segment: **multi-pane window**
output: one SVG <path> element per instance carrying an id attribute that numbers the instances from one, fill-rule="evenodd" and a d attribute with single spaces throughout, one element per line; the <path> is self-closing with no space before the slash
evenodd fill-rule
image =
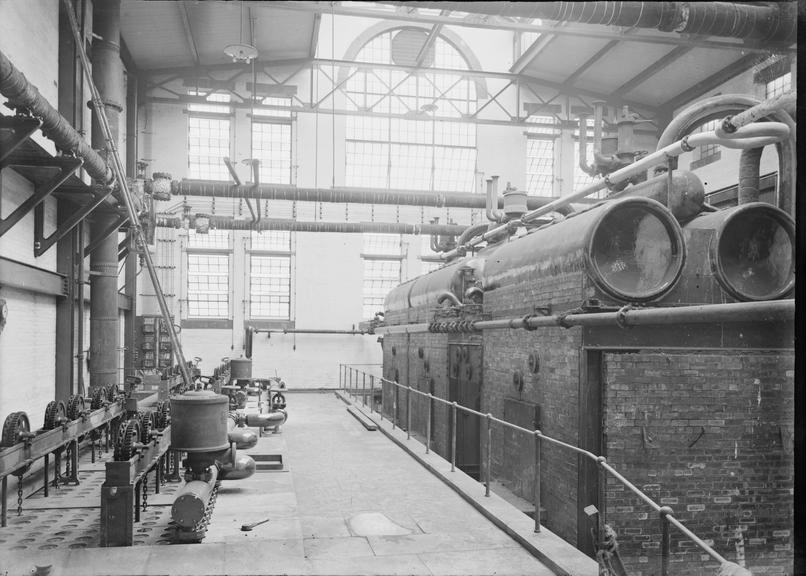
<path id="1" fill-rule="evenodd" d="M 225 104 L 211 104 L 193 103 L 188 105 L 188 177 L 192 178 L 216 180 L 229 180 L 229 173 L 222 159 L 230 156 L 230 119 L 231 107 Z M 206 100 L 210 102 L 229 102 L 229 94 L 214 94 L 207 95 Z M 200 95 L 196 91 L 191 91 L 190 95 Z"/>
<path id="2" fill-rule="evenodd" d="M 230 249 L 229 238 L 229 231 L 225 230 L 211 230 L 207 233 L 201 234 L 190 229 L 188 236 L 188 249 Z"/>
<path id="3" fill-rule="evenodd" d="M 769 99 L 780 95 L 790 90 L 791 90 L 791 71 L 777 77 L 766 83 L 765 88 L 765 97 Z"/>
<path id="4" fill-rule="evenodd" d="M 229 314 L 229 256 L 216 254 L 198 254 L 188 253 L 188 318 L 227 318 Z"/>
<path id="5" fill-rule="evenodd" d="M 388 234 L 368 234 L 363 235 L 363 246 L 362 255 L 364 259 L 363 294 L 363 318 L 368 319 L 373 318 L 376 312 L 382 311 L 386 295 L 401 282 L 401 270 L 402 248 L 400 235 Z"/>
<path id="6" fill-rule="evenodd" d="M 721 156 L 719 144 L 709 144 L 696 147 L 692 152 L 692 160 L 690 168 L 693 169 L 706 165 L 719 160 Z M 715 119 L 701 125 L 697 129 L 692 130 L 692 134 L 715 131 L 719 125 L 719 120 Z"/>
<path id="7" fill-rule="evenodd" d="M 555 116 L 530 116 L 528 122 L 536 125 L 529 127 L 526 133 L 527 138 L 526 147 L 526 188 L 527 194 L 541 196 L 553 196 L 555 163 L 555 139 L 559 133 Z"/>
<path id="8" fill-rule="evenodd" d="M 252 157 L 260 161 L 260 181 L 265 182 L 283 184 L 291 184 L 292 144 L 291 112 L 282 110 L 255 109 L 252 125 Z M 262 100 L 263 104 L 288 106 L 292 103 L 290 98 L 267 97 Z"/>
<path id="9" fill-rule="evenodd" d="M 458 71 L 468 69 L 468 64 L 456 48 L 440 36 L 434 43 L 433 55 L 418 74 L 396 69 L 352 69 L 344 87 L 347 104 L 357 111 L 381 114 L 389 117 L 349 116 L 346 122 L 345 177 L 347 186 L 380 187 L 448 191 L 473 192 L 476 158 L 476 126 L 470 123 L 435 120 L 433 116 L 460 118 L 474 111 L 476 100 L 476 86 L 473 80 L 461 76 Z M 393 40 L 400 30 L 393 30 L 381 34 L 369 41 L 356 56 L 356 61 L 393 64 L 392 51 Z M 457 73 L 428 73 L 429 66 L 445 69 L 456 69 Z"/>
<path id="10" fill-rule="evenodd" d="M 257 256 L 253 254 L 250 258 L 250 279 L 250 314 L 252 318 L 290 319 L 290 256 Z"/>
<path id="11" fill-rule="evenodd" d="M 250 318 L 266 318 L 286 320 L 290 318 L 291 284 L 291 233 L 287 231 L 251 232 L 250 269 Z"/>
<path id="12" fill-rule="evenodd" d="M 363 319 L 372 319 L 376 312 L 383 311 L 385 297 L 392 289 L 400 283 L 401 260 L 386 260 L 364 259 L 363 301 Z"/>

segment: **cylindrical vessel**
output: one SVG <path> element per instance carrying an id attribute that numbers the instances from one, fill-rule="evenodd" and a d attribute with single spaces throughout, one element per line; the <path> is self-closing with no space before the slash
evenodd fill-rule
<path id="1" fill-rule="evenodd" d="M 485 291 L 524 280 L 544 278 L 584 270 L 592 283 L 604 294 L 619 301 L 644 302 L 656 299 L 672 288 L 679 276 L 685 260 L 684 240 L 680 226 L 666 207 L 651 199 L 639 197 L 629 197 L 604 203 L 570 217 L 563 221 L 537 229 L 522 237 L 479 254 L 485 256 L 484 279 Z"/>
<path id="2" fill-rule="evenodd" d="M 741 301 L 754 301 L 771 300 L 783 297 L 793 291 L 795 280 L 795 224 L 791 217 L 783 211 L 769 204 L 755 202 L 715 212 L 704 213 L 691 221 L 684 228 L 690 252 L 688 256 L 692 263 L 686 268 L 697 267 L 691 272 L 683 271 L 688 276 L 702 278 L 712 273 L 719 285 L 729 296 Z M 720 301 L 725 298 L 704 296 L 700 301 Z M 693 301 L 693 296 L 688 296 L 688 302 Z"/>
<path id="3" fill-rule="evenodd" d="M 187 483 L 180 490 L 172 506 L 171 513 L 172 520 L 183 529 L 193 529 L 203 518 L 213 490 L 218 479 L 219 471 L 216 466 L 209 466 L 206 480 L 194 480 Z"/>
<path id="4" fill-rule="evenodd" d="M 527 206 L 527 195 L 525 191 L 521 191 L 514 188 L 508 188 L 503 192 L 504 213 L 511 219 L 516 219 L 528 211 Z"/>
<path id="5" fill-rule="evenodd" d="M 229 445 L 227 424 L 228 416 L 228 398 L 208 390 L 188 391 L 187 393 L 171 398 L 171 449 L 192 453 L 197 452 L 214 452 L 227 449 Z"/>
<path id="6" fill-rule="evenodd" d="M 231 380 L 244 379 L 248 379 L 252 378 L 252 363 L 251 359 L 239 358 L 230 360 L 230 376 Z"/>
<path id="7" fill-rule="evenodd" d="M 671 180 L 671 190 L 669 184 L 669 176 L 664 174 L 654 177 L 638 184 L 627 187 L 613 198 L 640 196 L 656 200 L 668 208 L 678 221 L 687 221 L 701 212 L 704 203 L 705 195 L 704 186 L 696 174 L 686 171 L 678 170 L 673 173 Z"/>

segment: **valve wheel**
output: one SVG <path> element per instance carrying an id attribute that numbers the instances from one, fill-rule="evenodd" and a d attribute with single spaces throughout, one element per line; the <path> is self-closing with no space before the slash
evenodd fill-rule
<path id="1" fill-rule="evenodd" d="M 26 432 L 30 432 L 30 425 L 28 417 L 26 413 L 22 411 L 18 411 L 8 415 L 4 423 L 2 433 L 2 439 L 0 442 L 0 447 L 10 447 L 22 441 L 20 435 Z"/>
<path id="2" fill-rule="evenodd" d="M 277 409 L 282 409 L 286 408 L 286 401 L 284 395 L 280 392 L 276 392 L 272 397 L 272 408 Z"/>
<path id="3" fill-rule="evenodd" d="M 102 408 L 107 400 L 107 394 L 105 388 L 101 387 L 94 392 L 92 397 L 91 404 L 91 409 L 97 409 Z"/>
<path id="4" fill-rule="evenodd" d="M 134 418 L 127 421 L 121 425 L 122 429 L 119 433 L 118 442 L 116 446 L 114 457 L 115 461 L 124 461 L 128 460 L 134 455 L 135 451 L 134 444 L 139 441 L 141 434 L 141 427 L 139 421 Z"/>
<path id="5" fill-rule="evenodd" d="M 66 409 L 63 401 L 53 401 L 49 402 L 46 408 L 43 428 L 46 430 L 51 430 L 59 426 L 62 420 L 66 419 Z"/>
<path id="6" fill-rule="evenodd" d="M 82 395 L 71 395 L 68 401 L 67 408 L 67 416 L 72 420 L 78 419 L 81 415 L 85 408 L 85 403 L 84 399 Z"/>

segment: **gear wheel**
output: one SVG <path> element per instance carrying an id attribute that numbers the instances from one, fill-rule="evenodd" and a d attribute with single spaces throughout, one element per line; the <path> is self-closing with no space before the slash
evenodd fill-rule
<path id="1" fill-rule="evenodd" d="M 134 444 L 139 441 L 141 434 L 141 427 L 138 419 L 130 419 L 121 425 L 122 429 L 119 433 L 118 441 L 115 448 L 114 459 L 117 461 L 125 461 L 130 459 L 135 453 Z"/>
<path id="2" fill-rule="evenodd" d="M 154 413 L 150 411 L 144 412 L 139 415 L 140 431 L 140 437 L 139 441 L 143 443 L 147 443 L 151 441 L 150 435 L 151 431 L 156 427 L 155 424 Z"/>
<path id="3" fill-rule="evenodd" d="M 43 428 L 46 430 L 51 430 L 59 426 L 64 419 L 66 419 L 66 410 L 63 402 L 54 400 L 54 401 L 49 402 L 46 408 Z"/>
<path id="4" fill-rule="evenodd" d="M 5 447 L 9 447 L 13 446 L 21 441 L 20 437 L 21 433 L 30 432 L 30 424 L 27 414 L 22 411 L 14 412 L 8 415 L 4 423 L 2 433 L 2 439 L 0 442 L 0 446 Z"/>
<path id="5" fill-rule="evenodd" d="M 95 410 L 96 409 L 102 408 L 107 400 L 107 395 L 106 391 L 102 386 L 93 393 L 91 403 L 91 409 Z"/>
<path id="6" fill-rule="evenodd" d="M 77 420 L 81 415 L 85 408 L 85 403 L 83 395 L 71 395 L 68 401 L 67 408 L 67 416 L 72 420 Z"/>

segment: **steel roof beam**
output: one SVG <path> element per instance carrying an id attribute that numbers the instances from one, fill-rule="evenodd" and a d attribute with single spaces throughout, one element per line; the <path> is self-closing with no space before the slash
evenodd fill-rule
<path id="1" fill-rule="evenodd" d="M 184 33 L 195 65 L 200 66 L 200 59 L 190 23 L 186 3 L 183 1 L 176 4 L 181 17 Z"/>
<path id="2" fill-rule="evenodd" d="M 613 92 L 613 97 L 620 97 L 642 84 L 660 71 L 690 52 L 694 48 L 682 46 L 678 46 L 662 57 L 644 69 L 636 75 L 620 86 Z"/>

